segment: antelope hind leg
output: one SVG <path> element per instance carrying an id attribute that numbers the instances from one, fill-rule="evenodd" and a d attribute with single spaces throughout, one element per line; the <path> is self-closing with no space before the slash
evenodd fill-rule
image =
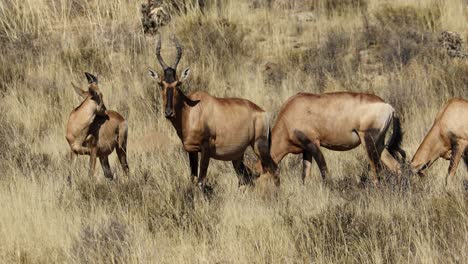
<path id="1" fill-rule="evenodd" d="M 376 135 L 376 133 L 368 132 L 358 132 L 361 142 L 366 151 L 367 156 L 370 164 L 373 175 L 373 182 L 376 187 L 379 182 L 379 175 L 381 168 L 380 157 L 384 147 L 383 140 L 380 140 L 379 135 Z"/>
<path id="2" fill-rule="evenodd" d="M 100 163 L 103 170 L 103 172 L 106 178 L 111 179 L 113 179 L 114 178 L 110 167 L 109 161 L 107 156 L 103 157 L 99 157 Z"/>
<path id="3" fill-rule="evenodd" d="M 253 174 L 251 170 L 245 166 L 243 162 L 243 158 L 240 159 L 232 161 L 233 166 L 238 177 L 239 181 L 239 187 L 246 185 L 251 185 L 253 182 Z"/>
<path id="4" fill-rule="evenodd" d="M 312 162 L 312 154 L 306 151 L 304 151 L 303 154 L 303 166 L 302 179 L 302 183 L 305 184 L 305 178 L 309 178 L 310 177 Z"/>
<path id="5" fill-rule="evenodd" d="M 130 176 L 129 175 L 129 168 L 128 164 L 127 157 L 126 149 L 125 149 L 118 147 L 116 150 L 119 161 L 121 165 L 123 171 L 126 177 Z"/>

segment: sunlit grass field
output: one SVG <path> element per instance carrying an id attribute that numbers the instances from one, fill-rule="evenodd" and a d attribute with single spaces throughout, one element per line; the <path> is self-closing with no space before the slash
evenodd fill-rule
<path id="1" fill-rule="evenodd" d="M 301 157 L 289 156 L 280 165 L 281 188 L 266 193 L 255 190 L 239 192 L 236 174 L 230 162 L 211 161 L 208 173 L 208 182 L 214 193 L 207 199 L 190 183 L 188 159 L 172 126 L 163 116 L 162 99 L 157 86 L 148 75 L 147 66 L 160 70 L 155 55 L 155 37 L 144 35 L 140 17 L 140 2 L 125 0 L 1 0 L 0 8 L 0 262 L 5 263 L 466 263 L 468 259 L 468 193 L 463 185 L 468 178 L 466 165 L 460 164 L 456 178 L 450 179 L 447 188 L 443 185 L 448 166 L 445 160 L 437 161 L 424 180 L 406 173 L 409 184 L 401 188 L 390 183 L 378 188 L 359 188 L 360 178 L 368 174 L 367 161 L 363 147 L 347 152 L 323 151 L 330 170 L 330 184 L 323 184 L 315 163 L 311 177 L 301 184 Z M 271 113 L 273 126 L 275 114 L 285 100 L 298 92 L 356 91 L 376 94 L 394 106 L 402 120 L 404 135 L 403 147 L 409 155 L 414 154 L 442 104 L 452 97 L 468 98 L 468 59 L 452 58 L 440 46 L 438 39 L 442 31 L 449 30 L 468 40 L 468 2 L 461 0 L 438 1 L 328 0 L 211 0 L 201 9 L 192 0 L 166 0 L 172 21 L 160 30 L 163 40 L 162 54 L 169 62 L 176 54 L 168 36 L 176 34 L 185 48 L 179 68 L 191 67 L 191 75 L 183 88 L 187 93 L 202 90 L 219 97 L 240 97 L 249 99 Z M 97 74 L 107 108 L 118 111 L 129 121 L 128 158 L 131 176 L 124 178 L 115 154 L 111 155 L 111 166 L 118 177 L 117 181 L 98 181 L 87 176 L 89 158 L 82 155 L 74 165 L 68 161 L 69 146 L 65 138 L 65 127 L 70 111 L 81 102 L 69 82 L 86 86 L 85 71 Z M 254 155 L 250 151 L 247 164 L 254 164 Z M 171 8 L 169 1 L 186 8 Z M 68 176 L 73 177 L 73 185 L 68 185 Z M 97 176 L 103 175 L 98 163 Z"/>

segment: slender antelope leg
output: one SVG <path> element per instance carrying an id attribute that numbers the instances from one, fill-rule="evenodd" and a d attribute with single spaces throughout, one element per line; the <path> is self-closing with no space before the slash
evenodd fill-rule
<path id="1" fill-rule="evenodd" d="M 95 175 L 95 170 L 97 155 L 97 148 L 93 148 L 91 151 L 90 156 L 90 161 L 89 176 L 92 177 Z"/>
<path id="2" fill-rule="evenodd" d="M 130 176 L 129 175 L 129 168 L 127 160 L 127 156 L 126 149 L 118 147 L 117 147 L 116 151 L 119 159 L 119 161 L 126 177 Z"/>
<path id="3" fill-rule="evenodd" d="M 113 175 L 111 170 L 108 158 L 108 156 L 104 156 L 106 157 L 99 157 L 100 163 L 103 170 L 103 172 L 106 178 L 111 179 L 113 179 Z"/>
<path id="4" fill-rule="evenodd" d="M 77 157 L 77 153 L 76 155 L 73 151 L 70 151 L 69 156 L 68 156 L 70 164 L 75 165 Z M 67 177 L 67 182 L 70 187 L 72 183 L 72 174 L 70 170 L 70 174 Z"/>
<path id="5" fill-rule="evenodd" d="M 270 153 L 270 149 L 269 144 L 267 137 L 260 135 L 255 141 L 253 147 L 255 153 L 259 159 L 261 167 L 261 174 L 266 172 L 270 172 L 268 177 L 272 177 L 275 185 L 278 186 L 280 185 L 280 180 L 279 176 L 276 172 L 277 167 Z M 256 165 L 256 169 L 258 169 L 259 165 Z M 265 177 L 262 181 L 267 180 Z"/>
<path id="6" fill-rule="evenodd" d="M 243 162 L 243 158 L 238 160 L 233 160 L 232 163 L 238 177 L 239 181 L 239 187 L 244 185 L 251 184 L 252 184 L 253 180 L 252 173 L 249 168 L 246 167 Z"/>
<path id="7" fill-rule="evenodd" d="M 76 154 L 72 151 L 70 151 L 69 155 L 68 159 L 69 158 L 70 163 L 72 163 L 72 164 L 76 162 L 77 154 Z"/>
<path id="8" fill-rule="evenodd" d="M 383 164 L 391 171 L 395 174 L 397 175 L 398 181 L 400 181 L 402 172 L 400 163 L 392 156 L 388 150 L 384 148 L 381 154 L 380 158 Z"/>
<path id="9" fill-rule="evenodd" d="M 74 142 L 71 146 L 72 151 L 77 154 L 82 155 L 90 155 L 92 149 L 88 147 L 82 146 L 83 142 Z"/>
<path id="10" fill-rule="evenodd" d="M 369 132 L 358 132 L 361 142 L 361 143 L 365 149 L 369 160 L 373 175 L 373 182 L 375 186 L 377 186 L 379 182 L 379 180 L 378 175 L 381 170 L 380 156 L 378 144 L 379 145 L 378 139 Z"/>
<path id="11" fill-rule="evenodd" d="M 326 162 L 322 152 L 321 152 L 320 148 L 320 144 L 319 142 L 315 142 L 313 143 L 311 142 L 305 146 L 306 150 L 307 151 L 311 153 L 318 166 L 319 167 L 322 178 L 322 180 L 325 180 L 328 173 L 328 170 Z"/>
<path id="12" fill-rule="evenodd" d="M 445 186 L 447 186 L 449 176 L 451 179 L 455 175 L 458 165 L 465 150 L 466 146 L 467 145 L 455 145 L 455 143 L 452 147 L 452 156 L 450 160 L 450 163 L 449 167 L 448 172 L 445 179 Z"/>
<path id="13" fill-rule="evenodd" d="M 312 154 L 306 151 L 304 151 L 303 154 L 303 168 L 302 179 L 302 183 L 305 184 L 305 178 L 308 177 L 306 178 L 310 177 L 311 168 L 312 164 Z"/>
<path id="14" fill-rule="evenodd" d="M 207 171 L 209 164 L 210 158 L 209 151 L 205 148 L 206 149 L 202 149 L 200 163 L 200 171 L 198 179 L 198 183 L 199 187 L 202 191 L 205 191 L 206 179 Z"/>
<path id="15" fill-rule="evenodd" d="M 190 176 L 193 183 L 196 183 L 198 176 L 198 152 L 189 152 L 190 173 L 191 176 Z"/>
<path id="16" fill-rule="evenodd" d="M 315 140 L 311 141 L 303 132 L 296 130 L 295 133 L 296 138 L 298 139 L 301 144 L 304 151 L 309 152 L 317 163 L 318 166 L 320 170 L 322 177 L 323 180 L 327 179 L 326 178 L 326 174 L 328 174 L 328 170 L 325 159 L 320 149 L 320 142 L 319 140 Z"/>

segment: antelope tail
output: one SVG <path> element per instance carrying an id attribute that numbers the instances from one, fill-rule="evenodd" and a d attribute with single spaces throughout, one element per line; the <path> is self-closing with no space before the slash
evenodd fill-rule
<path id="1" fill-rule="evenodd" d="M 401 127 L 400 119 L 397 117 L 395 113 L 393 115 L 393 132 L 386 144 L 386 147 L 392 156 L 398 160 L 400 160 L 396 157 L 398 152 L 404 160 L 406 160 L 406 152 L 401 148 L 401 144 L 403 139 L 403 133 Z"/>
<path id="2" fill-rule="evenodd" d="M 270 116 L 267 112 L 265 115 L 266 136 L 266 141 L 267 147 L 265 151 L 264 150 L 264 155 L 263 160 L 271 171 L 271 172 L 275 173 L 277 170 L 277 166 L 272 157 L 271 156 L 272 139 L 271 132 L 270 120 Z"/>
<path id="3" fill-rule="evenodd" d="M 119 148 L 125 151 L 126 152 L 127 143 L 128 133 L 128 125 L 126 121 L 124 121 L 119 125 L 118 140 Z"/>

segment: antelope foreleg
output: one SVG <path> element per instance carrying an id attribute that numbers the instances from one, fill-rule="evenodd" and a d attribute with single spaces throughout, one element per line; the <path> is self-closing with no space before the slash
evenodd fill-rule
<path id="1" fill-rule="evenodd" d="M 306 150 L 310 152 L 312 155 L 318 166 L 319 167 L 322 178 L 322 180 L 325 180 L 328 173 L 328 170 L 326 162 L 322 152 L 321 153 L 320 147 L 320 143 L 314 143 L 310 142 L 310 143 L 306 145 Z"/>
<path id="2" fill-rule="evenodd" d="M 95 148 L 91 150 L 90 157 L 90 163 L 89 172 L 89 176 L 92 177 L 95 175 L 95 171 L 97 155 L 97 149 Z"/>
<path id="3" fill-rule="evenodd" d="M 305 151 L 310 153 L 314 159 L 316 161 L 321 173 L 322 179 L 325 180 L 328 173 L 328 170 L 326 162 L 322 152 L 321 153 L 320 146 L 320 141 L 318 140 L 311 140 L 303 133 L 301 131 L 295 130 L 295 134 L 300 143 L 301 143 L 302 147 Z"/>
<path id="4" fill-rule="evenodd" d="M 456 143 L 452 145 L 452 158 L 451 156 L 448 172 L 445 179 L 445 186 L 447 186 L 449 177 L 452 178 L 455 174 L 459 163 L 464 153 L 466 146 L 466 144 L 461 145 Z"/>
<path id="5" fill-rule="evenodd" d="M 381 154 L 380 158 L 382 162 L 392 173 L 396 174 L 398 181 L 401 179 L 401 173 L 402 175 L 401 167 L 400 163 L 393 157 L 387 149 L 384 149 Z"/>
<path id="6" fill-rule="evenodd" d="M 197 182 L 198 174 L 198 152 L 189 152 L 189 156 L 190 172 L 190 176 L 193 183 L 195 183 Z"/>
<path id="7" fill-rule="evenodd" d="M 123 171 L 125 175 L 125 177 L 128 177 L 129 175 L 129 168 L 127 158 L 127 154 L 126 149 L 119 147 L 116 150 L 119 161 L 121 165 Z"/>
<path id="8" fill-rule="evenodd" d="M 200 171 L 198 179 L 198 185 L 200 189 L 204 192 L 205 191 L 206 181 L 207 170 L 209 165 L 210 157 L 208 147 L 202 149 L 200 163 Z"/>
<path id="9" fill-rule="evenodd" d="M 100 163 L 103 170 L 103 172 L 106 178 L 111 179 L 113 179 L 113 175 L 110 166 L 109 161 L 107 156 L 103 157 L 99 157 Z"/>
<path id="10" fill-rule="evenodd" d="M 76 142 L 72 144 L 71 147 L 72 152 L 79 155 L 90 155 L 91 153 L 91 148 L 83 146 L 83 142 Z"/>

